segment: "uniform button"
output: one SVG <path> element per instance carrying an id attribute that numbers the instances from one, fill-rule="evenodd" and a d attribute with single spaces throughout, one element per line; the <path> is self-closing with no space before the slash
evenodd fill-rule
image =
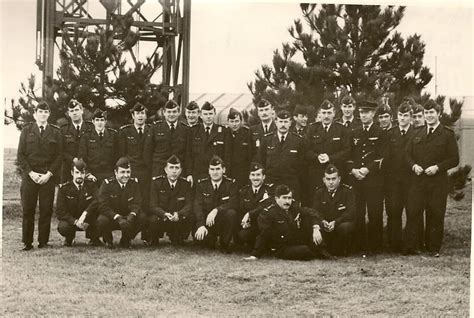
<path id="1" fill-rule="evenodd" d="M 284 235 L 282 235 L 281 238 L 284 238 Z"/>
<path id="2" fill-rule="evenodd" d="M 365 153 L 367 151 L 363 150 L 361 151 Z"/>
<path id="3" fill-rule="evenodd" d="M 366 164 L 363 163 L 360 165 L 364 166 Z"/>

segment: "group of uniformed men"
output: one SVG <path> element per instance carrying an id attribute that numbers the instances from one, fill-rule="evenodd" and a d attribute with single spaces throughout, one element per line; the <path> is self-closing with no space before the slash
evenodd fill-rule
<path id="1" fill-rule="evenodd" d="M 74 245 L 76 231 L 85 231 L 91 245 L 114 247 L 112 231 L 121 230 L 120 246 L 129 247 L 139 232 L 145 245 L 156 246 L 165 233 L 173 244 L 181 245 L 191 234 L 195 244 L 229 253 L 235 247 L 247 248 L 251 255 L 245 259 L 254 260 L 267 253 L 286 259 L 330 258 L 351 253 L 366 255 L 380 253 L 384 247 L 383 228 L 384 202 L 387 219 L 386 235 L 389 251 L 409 255 L 425 251 L 437 257 L 441 249 L 447 198 L 447 170 L 458 165 L 458 150 L 454 132 L 440 124 L 441 106 L 431 101 L 422 106 L 405 102 L 399 106 L 394 127 L 391 107 L 368 101 L 357 102 L 347 95 L 340 105 L 342 116 L 336 121 L 336 105 L 326 100 L 320 105 L 316 122 L 309 123 L 305 107 L 296 106 L 293 115 L 285 110 L 276 111 L 270 102 L 262 100 L 256 105 L 260 123 L 249 128 L 244 125 L 241 112 L 231 109 L 228 115 L 228 128 L 215 123 L 216 109 L 207 101 L 200 108 L 194 101 L 186 105 L 182 119 L 179 105 L 170 99 L 164 106 L 161 120 L 147 124 L 147 108 L 138 101 L 131 109 L 132 123 L 115 130 L 107 127 L 106 112 L 96 109 L 90 122 L 83 120 L 83 105 L 72 99 L 68 105 L 69 122 L 59 128 L 48 123 L 50 112 L 47 102 L 40 102 L 34 112 L 35 121 L 22 129 L 18 150 L 18 164 L 22 171 L 21 200 L 23 211 L 23 251 L 32 249 L 36 205 L 39 198 L 38 248 L 48 246 L 56 182 L 60 181 L 56 206 L 59 233 L 64 237 L 66 246 Z M 406 226 L 403 232 L 402 215 L 406 210 Z"/>

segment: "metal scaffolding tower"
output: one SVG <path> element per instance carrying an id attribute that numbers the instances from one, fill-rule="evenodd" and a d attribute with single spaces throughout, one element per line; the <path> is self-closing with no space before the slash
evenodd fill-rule
<path id="1" fill-rule="evenodd" d="M 75 26 L 86 30 L 91 27 L 106 25 L 107 21 L 111 14 L 121 17 L 134 15 L 132 26 L 139 32 L 138 50 L 141 42 L 153 43 L 154 47 L 151 51 L 152 55 L 147 59 L 130 50 L 133 60 L 150 64 L 156 54 L 162 57 L 161 82 L 164 88 L 173 93 L 174 99 L 184 105 L 189 101 L 190 35 L 191 0 L 60 0 L 37 0 L 36 56 L 36 63 L 43 74 L 43 90 L 46 79 L 53 77 L 53 70 L 55 45 L 59 47 L 57 40 L 64 36 L 73 36 Z"/>

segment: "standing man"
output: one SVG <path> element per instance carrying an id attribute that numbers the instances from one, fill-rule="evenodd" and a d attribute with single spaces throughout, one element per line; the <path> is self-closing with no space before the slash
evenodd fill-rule
<path id="1" fill-rule="evenodd" d="M 444 220 L 446 209 L 448 190 L 448 182 L 447 171 L 457 166 L 459 162 L 458 148 L 454 132 L 450 129 L 440 124 L 439 119 L 443 108 L 435 102 L 430 100 L 424 106 L 424 115 L 426 122 L 426 127 L 417 129 L 408 143 L 406 150 L 406 158 L 412 173 L 412 183 L 410 189 L 410 195 L 412 199 L 407 202 L 407 217 L 405 247 L 405 254 L 417 254 L 420 215 L 426 210 L 427 218 L 427 249 L 433 256 L 438 257 L 441 249 L 444 232 Z"/>
<path id="2" fill-rule="evenodd" d="M 296 105 L 293 114 L 293 119 L 294 125 L 291 126 L 290 131 L 295 133 L 301 137 L 304 137 L 306 134 L 308 126 L 307 121 L 308 123 L 308 116 L 307 109 L 301 105 Z"/>
<path id="3" fill-rule="evenodd" d="M 92 122 L 83 120 L 83 105 L 75 99 L 71 99 L 68 104 L 67 108 L 67 113 L 70 121 L 60 127 L 60 131 L 63 138 L 63 163 L 62 167 L 61 180 L 63 183 L 71 179 L 70 164 L 74 158 L 78 158 L 80 139 L 83 135 L 93 130 L 94 126 Z"/>
<path id="4" fill-rule="evenodd" d="M 289 185 L 293 191 L 295 197 L 299 201 L 301 196 L 300 181 L 303 176 L 301 172 L 304 164 L 305 155 L 305 151 L 303 138 L 289 131 L 291 124 L 291 116 L 289 112 L 285 110 L 281 110 L 277 113 L 276 126 L 278 131 L 269 133 L 263 137 L 260 149 L 260 162 L 264 165 L 267 175 L 267 181 L 276 185 L 283 184 Z"/>
<path id="5" fill-rule="evenodd" d="M 32 249 L 36 205 L 39 199 L 38 248 L 46 247 L 49 240 L 51 221 L 55 191 L 55 182 L 57 182 L 60 171 L 62 160 L 61 156 L 62 150 L 62 139 L 59 128 L 48 123 L 48 119 L 50 115 L 50 106 L 45 102 L 40 102 L 36 107 L 34 111 L 34 117 L 37 122 L 26 125 L 21 131 L 17 155 L 17 159 L 18 165 L 22 172 L 22 180 L 20 190 L 21 201 L 23 213 L 22 232 L 23 250 L 27 251 Z M 52 177 L 55 176 L 57 180 Z"/>
<path id="6" fill-rule="evenodd" d="M 238 223 L 237 215 L 238 199 L 237 191 L 234 180 L 224 176 L 225 170 L 224 162 L 217 156 L 213 156 L 209 163 L 209 177 L 199 180 L 197 184 L 193 210 L 195 218 L 196 226 L 195 238 L 209 247 L 214 248 L 217 237 L 219 237 L 220 248 L 223 253 L 231 253 L 229 245 Z"/>
<path id="7" fill-rule="evenodd" d="M 382 247 L 383 233 L 383 175 L 380 170 L 382 161 L 384 157 L 385 139 L 385 134 L 379 126 L 374 124 L 374 117 L 377 103 L 369 101 L 363 101 L 358 105 L 362 126 L 353 130 L 350 139 L 351 143 L 350 156 L 348 163 L 348 170 L 350 173 L 350 179 L 355 191 L 356 197 L 356 224 L 355 247 L 356 251 L 369 252 L 376 254 L 380 252 Z M 368 215 L 369 225 L 366 227 L 366 213 Z"/>
<path id="8" fill-rule="evenodd" d="M 422 106 L 419 104 L 415 104 L 412 106 L 413 110 L 413 116 L 412 123 L 415 128 L 421 127 L 425 125 L 424 110 L 423 106 Z"/>
<path id="9" fill-rule="evenodd" d="M 256 160 L 259 153 L 260 145 L 263 136 L 271 132 L 276 131 L 276 126 L 274 120 L 273 121 L 275 111 L 273 106 L 268 100 L 262 99 L 256 106 L 258 116 L 261 122 L 257 124 L 250 127 L 251 135 L 252 133 L 253 149 L 253 159 Z"/>
<path id="10" fill-rule="evenodd" d="M 362 125 L 360 119 L 359 119 L 355 117 L 356 103 L 354 99 L 350 96 L 347 95 L 342 99 L 341 104 L 342 117 L 341 117 L 336 121 L 342 124 L 351 131 L 358 127 Z"/>
<path id="11" fill-rule="evenodd" d="M 231 178 L 235 179 L 237 188 L 239 189 L 247 183 L 252 155 L 252 138 L 248 127 L 243 126 L 242 115 L 238 110 L 231 108 L 227 117 L 228 123 L 228 128 L 225 129 L 225 155 L 224 160 L 227 164 L 226 175 Z"/>
<path id="12" fill-rule="evenodd" d="M 131 168 L 129 160 L 125 157 L 121 157 L 116 163 L 114 172 L 115 176 L 104 180 L 99 190 L 99 215 L 97 219 L 97 231 L 109 248 L 114 248 L 113 241 L 112 230 L 121 230 L 122 234 L 120 245 L 127 248 L 131 247 L 130 241 L 135 237 L 138 231 L 137 217 L 141 212 L 141 199 L 138 181 L 130 178 L 131 174 Z"/>
<path id="13" fill-rule="evenodd" d="M 192 192 L 191 185 L 187 182 L 185 178 L 180 177 L 182 170 L 181 162 L 176 155 L 172 155 L 168 160 L 164 169 L 166 175 L 153 177 L 150 196 L 151 197 L 150 204 L 151 212 L 148 218 L 148 230 L 150 234 L 150 245 L 154 246 L 158 245 L 161 236 L 165 231 L 173 244 L 182 244 L 184 240 L 188 237 L 191 230 L 192 222 Z"/>
<path id="14" fill-rule="evenodd" d="M 79 157 L 84 159 L 88 165 L 90 174 L 87 177 L 95 181 L 97 185 L 101 184 L 103 180 L 112 176 L 115 163 L 119 155 L 117 131 L 111 128 L 106 128 L 106 112 L 97 108 L 93 115 L 93 119 L 94 129 L 83 136 L 80 141 L 79 152 Z"/>
<path id="15" fill-rule="evenodd" d="M 192 101 L 186 106 L 185 111 L 185 119 L 183 122 L 186 126 L 191 127 L 195 126 L 195 125 L 199 124 L 200 112 L 198 104 L 194 101 Z"/>
<path id="16" fill-rule="evenodd" d="M 193 184 L 193 182 L 205 177 L 208 176 L 208 168 L 209 160 L 215 155 L 220 157 L 224 157 L 224 127 L 214 123 L 216 111 L 213 105 L 208 102 L 205 102 L 201 110 L 202 123 L 191 128 L 189 132 L 186 154 L 185 166 L 187 167 L 185 170 L 185 175 L 187 175 L 187 180 Z"/>
<path id="17" fill-rule="evenodd" d="M 250 183 L 243 187 L 239 192 L 239 208 L 238 219 L 241 220 L 241 228 L 238 233 L 238 241 L 249 246 L 254 247 L 255 239 L 258 234 L 258 215 L 265 206 L 270 204 L 270 200 L 273 195 L 273 184 L 269 184 L 265 183 L 265 173 L 263 165 L 253 162 L 250 167 L 250 171 L 249 175 Z"/>
<path id="18" fill-rule="evenodd" d="M 308 166 L 308 175 L 309 185 L 307 191 L 307 205 L 312 206 L 315 188 L 323 184 L 324 171 L 328 164 L 332 164 L 341 169 L 343 169 L 349 155 L 350 144 L 347 130 L 342 124 L 334 122 L 335 114 L 335 106 L 330 101 L 326 100 L 320 105 L 321 122 L 310 124 L 308 131 L 305 137 L 306 145 L 306 151 Z"/>
<path id="19" fill-rule="evenodd" d="M 86 237 L 90 239 L 89 245 L 96 246 L 103 245 L 97 236 L 96 223 L 98 204 L 98 189 L 94 182 L 85 179 L 86 173 L 86 165 L 84 161 L 76 158 L 71 163 L 71 167 L 70 172 L 72 176 L 72 180 L 60 185 L 57 197 L 56 212 L 59 221 L 58 226 L 58 231 L 65 239 L 64 246 L 73 246 L 75 236 L 77 231 L 85 231 Z"/>
<path id="20" fill-rule="evenodd" d="M 377 110 L 378 115 L 377 113 L 378 123 L 379 125 L 382 130 L 387 131 L 392 128 L 392 111 L 389 105 L 386 104 L 380 105 Z"/>
<path id="21" fill-rule="evenodd" d="M 355 229 L 355 213 L 356 209 L 355 196 L 350 186 L 341 183 L 341 177 L 337 168 L 330 163 L 325 169 L 323 178 L 324 186 L 318 187 L 315 192 L 313 209 L 314 208 L 322 220 L 321 223 L 323 240 L 326 244 L 328 249 L 331 254 L 340 255 L 344 256 L 348 254 L 353 233 Z"/>

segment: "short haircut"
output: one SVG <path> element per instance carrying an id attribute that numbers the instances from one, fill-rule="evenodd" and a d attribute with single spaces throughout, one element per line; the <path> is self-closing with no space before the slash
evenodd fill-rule
<path id="1" fill-rule="evenodd" d="M 400 113 L 408 113 L 408 112 L 412 113 L 413 111 L 412 107 L 409 102 L 404 102 L 399 106 L 398 111 Z"/>
<path id="2" fill-rule="evenodd" d="M 420 104 L 414 104 L 412 107 L 413 112 L 414 114 L 422 112 L 420 113 L 422 113 L 424 109 Z"/>
<path id="3" fill-rule="evenodd" d="M 215 155 L 213 155 L 209 162 L 209 166 L 213 166 L 222 165 L 222 167 L 225 167 L 225 163 L 224 162 L 219 156 Z"/>
<path id="4" fill-rule="evenodd" d="M 439 114 L 441 114 L 442 110 L 442 106 L 440 105 L 436 102 L 432 100 L 428 100 L 423 106 L 423 107 L 425 110 L 429 110 L 433 109 Z"/>
<path id="5" fill-rule="evenodd" d="M 292 193 L 292 191 L 287 185 L 283 184 L 279 185 L 275 188 L 274 196 L 277 197 L 281 197 L 282 195 L 286 195 L 290 193 Z"/>
<path id="6" fill-rule="evenodd" d="M 39 109 L 44 110 L 52 111 L 51 110 L 49 105 L 46 101 L 42 101 L 38 103 L 35 108 L 35 112 L 39 110 Z"/>

